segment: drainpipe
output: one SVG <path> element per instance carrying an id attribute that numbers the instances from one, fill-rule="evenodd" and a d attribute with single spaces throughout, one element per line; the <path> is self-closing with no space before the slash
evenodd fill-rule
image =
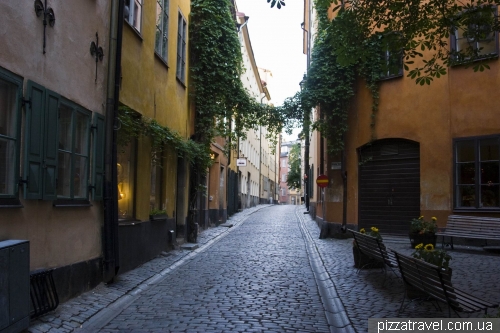
<path id="1" fill-rule="evenodd" d="M 112 0 L 111 8 L 110 37 L 110 42 L 108 64 L 107 93 L 105 127 L 106 125 L 105 149 L 104 201 L 103 199 L 104 213 L 103 240 L 103 281 L 107 283 L 111 283 L 119 270 L 118 225 L 118 207 L 117 178 L 116 133 L 115 126 L 117 122 L 119 93 L 122 39 L 124 0 Z"/>
<path id="2" fill-rule="evenodd" d="M 347 228 L 346 224 L 347 207 L 347 176 L 345 156 L 345 150 L 342 150 L 341 155 L 341 174 L 343 181 L 343 205 L 342 224 L 341 229 L 342 233 L 346 233 Z"/>

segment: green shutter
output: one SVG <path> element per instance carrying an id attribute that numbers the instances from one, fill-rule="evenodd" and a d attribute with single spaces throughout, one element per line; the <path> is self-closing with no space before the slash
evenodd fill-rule
<path id="1" fill-rule="evenodd" d="M 28 99 L 31 103 L 26 105 L 26 116 L 24 148 L 25 153 L 24 170 L 24 178 L 28 181 L 24 185 L 24 199 L 42 199 L 42 175 L 43 153 L 43 135 L 45 95 L 45 88 L 31 81 L 28 81 L 27 88 Z"/>
<path id="2" fill-rule="evenodd" d="M 43 175 L 43 200 L 53 200 L 57 199 L 57 173 L 58 151 L 58 130 L 59 104 L 60 96 L 54 92 L 47 89 L 45 101 L 46 102 L 44 146 L 44 155 L 42 175 Z"/>
<path id="3" fill-rule="evenodd" d="M 105 139 L 105 118 L 102 114 L 94 113 L 93 120 L 94 131 L 93 132 L 93 147 L 92 170 L 92 200 L 102 200 L 103 198 L 104 163 Z"/>

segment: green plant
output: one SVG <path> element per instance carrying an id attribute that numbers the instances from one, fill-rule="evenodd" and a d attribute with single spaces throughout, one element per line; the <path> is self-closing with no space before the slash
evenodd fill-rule
<path id="1" fill-rule="evenodd" d="M 415 247 L 415 250 L 412 255 L 414 258 L 419 259 L 439 267 L 440 268 L 449 269 L 449 261 L 453 258 L 445 252 L 447 251 L 435 249 L 433 245 L 429 244 L 425 245 L 421 243 Z"/>
<path id="2" fill-rule="evenodd" d="M 437 219 L 436 217 L 432 217 L 430 221 L 424 220 L 424 216 L 420 216 L 420 217 L 412 219 L 410 222 L 410 232 L 412 233 L 427 234 L 431 233 L 432 234 L 436 233 L 437 229 Z"/>
<path id="3" fill-rule="evenodd" d="M 166 215 L 166 211 L 164 208 L 163 210 L 157 209 L 152 209 L 149 214 L 149 215 L 153 216 L 162 215 Z"/>

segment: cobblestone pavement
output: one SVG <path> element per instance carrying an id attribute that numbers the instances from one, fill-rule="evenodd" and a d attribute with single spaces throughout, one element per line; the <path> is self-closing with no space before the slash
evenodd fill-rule
<path id="1" fill-rule="evenodd" d="M 367 333 L 367 318 L 397 318 L 404 288 L 396 274 L 388 273 L 392 278 L 383 285 L 384 275 L 380 269 L 368 269 L 357 273 L 353 266 L 352 239 L 320 239 L 317 224 L 306 214 L 303 206 L 276 206 L 260 205 L 234 215 L 228 222 L 235 225 L 231 228 L 217 227 L 203 231 L 198 237 L 199 249 L 194 251 L 180 250 L 172 251 L 118 277 L 116 282 L 109 285 L 101 284 L 97 288 L 59 306 L 56 310 L 31 323 L 29 332 L 123 332 L 350 332 Z M 477 296 L 495 302 L 500 302 L 500 255 L 489 254 L 481 249 L 461 246 L 452 251 L 453 285 Z M 431 303 L 421 303 L 408 306 L 400 317 L 422 318 L 447 317 L 447 311 L 437 311 Z M 403 253 L 411 253 L 408 238 L 383 237 L 387 246 Z M 477 318 L 483 314 L 472 314 Z"/>
<path id="2" fill-rule="evenodd" d="M 367 318 L 439 318 L 448 317 L 448 309 L 441 305 L 442 312 L 438 310 L 429 302 L 423 302 L 411 304 L 398 316 L 398 312 L 404 292 L 404 286 L 399 278 L 399 272 L 394 273 L 388 272 L 389 279 L 384 283 L 384 274 L 381 269 L 366 269 L 359 272 L 354 267 L 352 249 L 352 239 L 319 239 L 319 230 L 316 223 L 307 216 L 303 223 L 311 235 L 329 274 L 345 307 L 345 311 L 357 332 L 362 333 L 367 332 L 368 328 Z M 476 296 L 495 303 L 500 303 L 500 255 L 489 253 L 479 247 L 455 246 L 454 250 L 448 251 L 452 258 L 449 265 L 452 269 L 452 282 L 454 286 Z M 409 255 L 413 252 L 408 237 L 387 237 L 383 237 L 385 246 L 401 253 Z M 462 317 L 482 317 L 484 313 L 461 314 Z M 491 308 L 488 313 L 495 315 L 499 311 Z"/>

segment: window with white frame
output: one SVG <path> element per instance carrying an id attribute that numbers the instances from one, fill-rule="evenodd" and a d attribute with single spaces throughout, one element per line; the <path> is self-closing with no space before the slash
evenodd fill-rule
<path id="1" fill-rule="evenodd" d="M 156 29 L 155 48 L 155 52 L 167 63 L 168 45 L 168 24 L 169 18 L 168 14 L 169 8 L 169 0 L 157 0 L 156 19 Z"/>
<path id="2" fill-rule="evenodd" d="M 471 9 L 471 11 L 464 20 L 465 24 L 452 29 L 451 40 L 451 46 L 452 60 L 459 62 L 467 61 L 476 58 L 483 58 L 498 55 L 498 33 L 492 28 L 496 23 L 497 7 L 484 6 L 484 7 Z"/>
<path id="3" fill-rule="evenodd" d="M 178 17 L 178 26 L 177 49 L 177 60 L 176 75 L 179 80 L 183 83 L 185 83 L 186 51 L 187 26 L 187 22 L 181 12 L 179 10 Z"/>
<path id="4" fill-rule="evenodd" d="M 282 174 L 282 182 L 286 182 L 287 178 L 287 175 L 286 174 Z"/>
<path id="5" fill-rule="evenodd" d="M 143 0 L 125 0 L 124 13 L 124 18 L 136 31 L 140 33 L 142 25 L 142 12 Z"/>
<path id="6" fill-rule="evenodd" d="M 20 130 L 22 86 L 22 79 L 11 73 L 0 69 L 0 200 L 5 199 L 8 201 L 12 199 L 17 199 L 18 191 L 18 180 L 20 141 Z"/>
<path id="7" fill-rule="evenodd" d="M 82 110 L 71 104 L 66 102 L 61 102 L 59 109 L 59 130 L 57 177 L 57 194 L 58 198 L 76 198 L 83 199 L 87 198 L 88 189 L 89 161 L 90 112 Z"/>
<path id="8" fill-rule="evenodd" d="M 455 209 L 493 209 L 497 210 L 500 209 L 500 135 L 492 136 L 458 139 L 454 140 L 454 157 L 455 179 Z"/>

